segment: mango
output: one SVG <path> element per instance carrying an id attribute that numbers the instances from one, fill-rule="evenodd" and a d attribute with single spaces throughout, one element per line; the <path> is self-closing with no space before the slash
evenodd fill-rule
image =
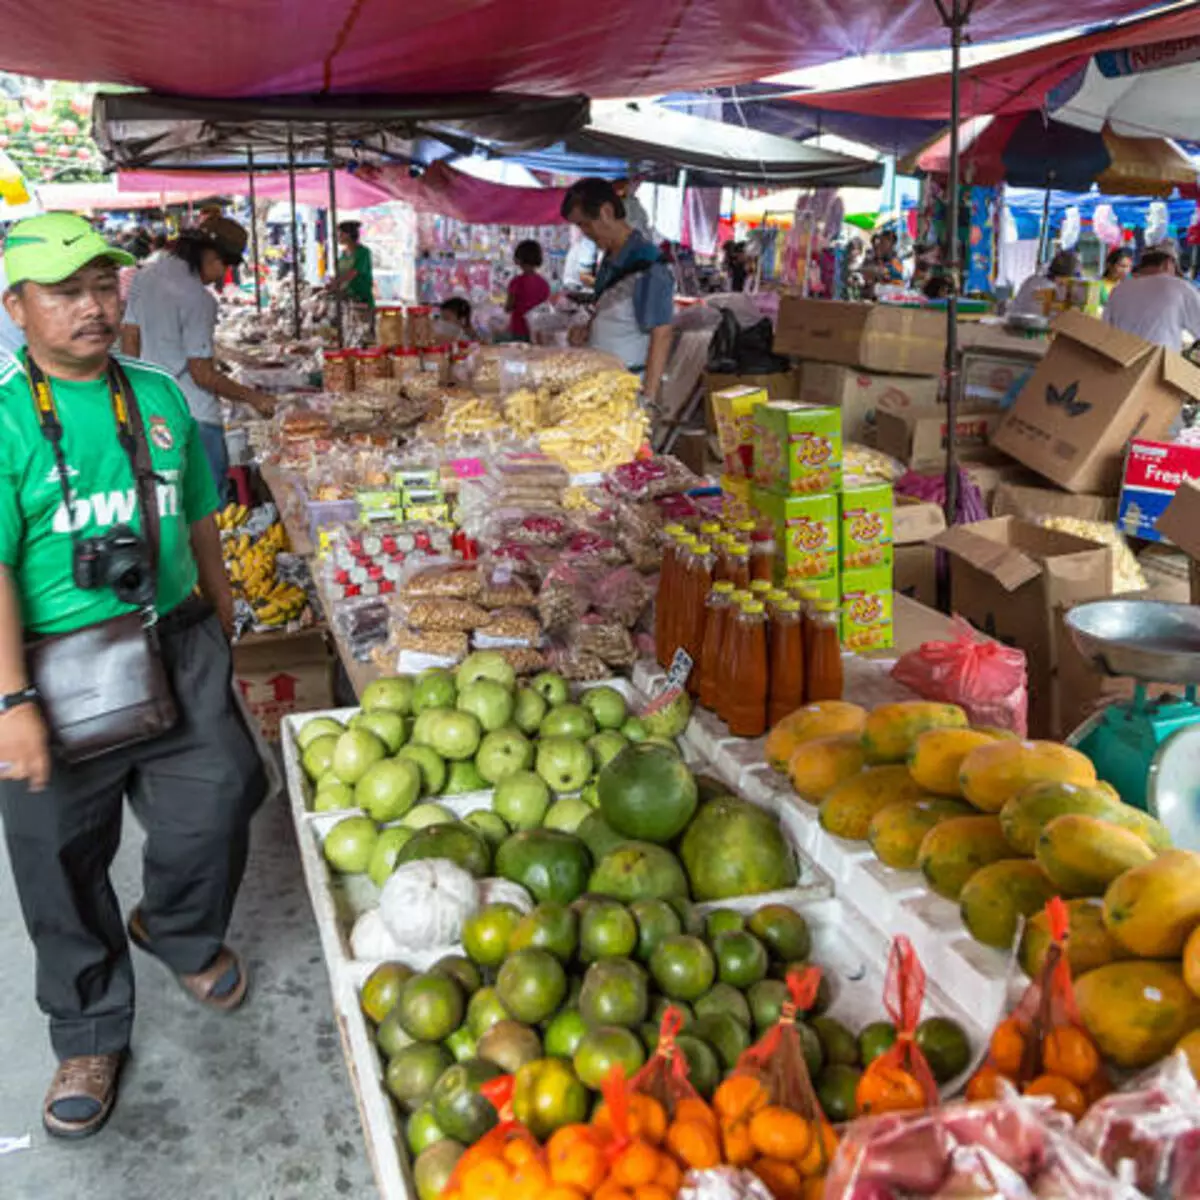
<path id="1" fill-rule="evenodd" d="M 966 928 L 977 941 L 1008 951 L 1012 948 L 1020 916 L 1028 917 L 1044 908 L 1047 900 L 1056 894 L 1054 886 L 1038 864 L 1027 859 L 1006 859 L 984 866 L 971 875 L 960 893 L 960 911 Z"/>
<path id="2" fill-rule="evenodd" d="M 962 890 L 974 873 L 990 863 L 1012 857 L 1012 850 L 1004 836 L 997 816 L 977 815 L 949 819 L 938 824 L 925 835 L 918 852 L 918 864 L 933 891 L 951 900 L 958 900 Z"/>
<path id="3" fill-rule="evenodd" d="M 991 734 L 971 729 L 939 728 L 921 733 L 915 740 L 909 760 L 909 770 L 915 780 L 932 794 L 958 797 L 962 796 L 959 774 L 962 762 L 970 751 L 982 745 L 990 744 L 996 740 Z"/>
<path id="4" fill-rule="evenodd" d="M 856 840 L 866 840 L 871 821 L 878 812 L 892 804 L 916 800 L 925 794 L 902 764 L 870 768 L 836 786 L 821 803 L 819 817 L 822 827 L 835 836 Z"/>
<path id="5" fill-rule="evenodd" d="M 973 815 L 973 810 L 963 802 L 940 796 L 931 797 L 891 804 L 879 811 L 872 819 L 868 829 L 868 840 L 878 859 L 887 866 L 907 870 L 916 868 L 919 848 L 926 834 L 939 823 L 957 817 Z"/>
<path id="6" fill-rule="evenodd" d="M 1119 804 L 1103 787 L 1085 787 L 1061 781 L 1050 781 L 1032 784 L 1006 801 L 999 814 L 1006 837 L 1019 855 L 1032 856 L 1035 852 L 1038 838 L 1046 824 L 1058 816 L 1074 813 L 1112 820 Z"/>
<path id="7" fill-rule="evenodd" d="M 907 760 L 919 735 L 928 730 L 938 728 L 966 728 L 968 724 L 967 714 L 956 705 L 919 701 L 904 701 L 880 706 L 869 713 L 863 733 L 863 742 L 869 764 L 901 763 Z"/>
<path id="8" fill-rule="evenodd" d="M 765 756 L 772 768 L 780 773 L 787 773 L 791 757 L 800 744 L 817 738 L 841 734 L 862 734 L 868 716 L 866 710 L 857 705 L 843 701 L 821 701 L 806 705 L 785 716 L 769 731 L 764 749 Z"/>
<path id="9" fill-rule="evenodd" d="M 1104 907 L 1102 899 L 1087 897 L 1067 901 L 1069 935 L 1066 945 L 1068 962 L 1074 978 L 1109 963 L 1131 957 L 1130 953 L 1109 934 L 1104 923 Z M 1026 923 L 1018 954 L 1021 967 L 1030 978 L 1037 977 L 1051 943 L 1048 918 L 1044 910 L 1030 916 Z"/>
<path id="10" fill-rule="evenodd" d="M 1092 787 L 1097 781 L 1094 765 L 1082 753 L 1061 744 L 1047 741 L 1001 741 L 973 749 L 963 761 L 960 772 L 961 793 L 977 808 L 986 812 L 999 812 L 1007 801 L 1034 783 L 1057 781 Z"/>
<path id="11" fill-rule="evenodd" d="M 1153 861 L 1125 872 L 1110 884 L 1104 895 L 1104 917 L 1106 928 L 1119 943 L 1134 954 L 1144 958 L 1180 957 L 1190 932 L 1200 923 L 1200 853 L 1184 850 L 1166 850 Z"/>
<path id="12" fill-rule="evenodd" d="M 815 803 L 843 781 L 859 774 L 864 767 L 865 757 L 860 734 L 838 734 L 805 741 L 797 747 L 788 763 L 788 773 L 796 793 L 802 798 Z"/>
<path id="13" fill-rule="evenodd" d="M 1096 817 L 1079 814 L 1065 814 L 1050 821 L 1039 836 L 1036 851 L 1037 860 L 1060 894 L 1069 897 L 1102 895 L 1109 884 L 1125 871 L 1152 862 L 1157 855 L 1134 833 Z"/>
<path id="14" fill-rule="evenodd" d="M 1103 1055 L 1121 1068 L 1134 1069 L 1149 1066 L 1168 1054 L 1183 1036 L 1200 1025 L 1200 1002 L 1185 985 L 1179 962 L 1155 960 L 1129 960 L 1105 965 L 1083 975 L 1075 981 L 1076 1000 L 1082 1021 Z"/>

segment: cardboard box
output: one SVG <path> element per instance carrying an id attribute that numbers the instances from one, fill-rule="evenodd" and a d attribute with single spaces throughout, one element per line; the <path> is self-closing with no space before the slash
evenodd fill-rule
<path id="1" fill-rule="evenodd" d="M 945 407 L 938 405 L 894 410 L 882 409 L 877 412 L 877 449 L 916 469 L 945 469 L 949 425 Z M 1003 417 L 1003 413 L 996 409 L 986 408 L 959 412 L 956 424 L 956 445 L 960 461 L 990 457 L 990 442 Z"/>
<path id="2" fill-rule="evenodd" d="M 1179 355 L 1077 312 L 1066 312 L 1055 321 L 1053 344 L 991 440 L 994 446 L 1069 491 L 1113 495 L 1118 491 L 1123 453 L 1131 436 L 1163 441 L 1185 398 L 1200 397 L 1200 370 Z"/>
<path id="3" fill-rule="evenodd" d="M 789 401 L 774 401 L 756 406 L 754 413 L 754 433 L 753 474 L 756 487 L 772 490 L 782 495 L 811 495 L 836 491 L 841 486 L 842 458 L 841 413 L 835 408 L 807 405 Z"/>
<path id="4" fill-rule="evenodd" d="M 895 410 L 932 405 L 938 402 L 938 378 L 910 375 L 880 374 L 833 363 L 809 361 L 799 364 L 800 384 L 799 397 L 803 402 L 839 408 L 842 413 L 843 439 L 861 442 L 873 438 L 877 409 Z"/>
<path id="5" fill-rule="evenodd" d="M 839 494 L 840 527 L 839 536 L 841 569 L 845 571 L 891 566 L 893 547 L 893 498 L 891 484 L 878 483 L 846 488 Z"/>
<path id="6" fill-rule="evenodd" d="M 753 457 L 754 409 L 760 404 L 768 402 L 769 397 L 766 389 L 747 386 L 739 386 L 713 392 L 711 396 L 712 412 L 721 453 L 724 473 L 748 478 L 752 475 Z"/>
<path id="7" fill-rule="evenodd" d="M 936 552 L 930 541 L 947 528 L 944 513 L 940 505 L 897 494 L 893 514 L 893 587 L 895 592 L 930 606 L 936 605 L 937 597 Z"/>
<path id="8" fill-rule="evenodd" d="M 874 650 L 892 646 L 894 640 L 893 617 L 893 586 L 891 569 L 885 566 L 862 570 L 847 571 L 842 576 L 840 630 L 842 647 L 851 651 Z"/>
<path id="9" fill-rule="evenodd" d="M 1111 594 L 1111 549 L 1064 533 L 1047 530 L 1010 516 L 950 528 L 933 541 L 951 555 L 951 608 L 989 636 L 1025 651 L 1030 689 L 1029 728 L 1032 737 L 1053 737 L 1064 735 L 1065 708 L 1059 688 L 1058 670 L 1062 637 L 1058 621 L 1058 611 Z"/>
<path id="10" fill-rule="evenodd" d="M 1035 520 L 1040 517 L 1073 517 L 1077 519 L 1111 522 L 1116 519 L 1117 505 L 1113 498 L 1069 493 L 1057 489 L 1000 482 L 992 496 L 991 513 L 993 517 L 1014 516 L 1027 520 Z"/>
<path id="11" fill-rule="evenodd" d="M 774 348 L 777 353 L 793 355 L 801 359 L 840 364 L 883 373 L 936 376 L 944 369 L 946 324 L 945 313 L 873 303 L 813 300 L 792 292 L 782 295 L 775 329 Z"/>
<path id="12" fill-rule="evenodd" d="M 1011 406 L 1031 376 L 1039 358 L 1013 354 L 991 354 L 981 351 L 964 350 L 960 380 L 962 403 L 973 408 L 987 407 L 1006 408 Z"/>
<path id="13" fill-rule="evenodd" d="M 738 375 L 706 372 L 701 379 L 705 392 L 705 405 L 707 426 L 710 432 L 716 432 L 717 428 L 712 406 L 712 398 L 715 393 L 734 387 L 748 387 L 765 390 L 769 400 L 794 400 L 799 398 L 799 368 L 793 368 L 786 371 L 769 374 L 758 374 Z"/>
<path id="14" fill-rule="evenodd" d="M 1157 523 L 1158 534 L 1172 542 L 1194 560 L 1200 560 L 1200 480 L 1188 480 L 1181 483 Z"/>
<path id="15" fill-rule="evenodd" d="M 1162 519 L 1168 511 L 1180 486 L 1186 482 L 1200 482 L 1200 447 L 1152 441 L 1139 438 L 1130 442 L 1125 461 L 1117 520 L 1119 526 L 1126 534 L 1152 541 L 1177 540 L 1162 526 Z M 1187 537 L 1192 536 L 1187 526 L 1190 522 L 1180 521 L 1178 514 L 1168 523 L 1171 528 Z M 1190 519 L 1196 519 L 1194 509 Z"/>
<path id="16" fill-rule="evenodd" d="M 278 741 L 281 718 L 290 713 L 329 708 L 333 702 L 333 661 L 323 633 L 320 629 L 252 635 L 236 643 L 232 650 L 235 683 L 266 740 Z"/>
<path id="17" fill-rule="evenodd" d="M 906 495 L 896 495 L 894 499 L 893 518 L 893 545 L 926 542 L 946 528 L 945 514 L 941 506 Z"/>
<path id="18" fill-rule="evenodd" d="M 706 476 L 710 469 L 718 465 L 715 457 L 711 454 L 708 442 L 709 436 L 707 430 L 681 430 L 677 435 L 672 451 L 676 457 L 698 476 Z"/>
<path id="19" fill-rule="evenodd" d="M 990 508 L 995 492 L 1001 483 L 1009 482 L 1022 486 L 1044 486 L 1044 480 L 1026 467 L 1003 458 L 997 451 L 997 461 L 989 463 L 968 462 L 963 464 L 963 468 L 971 482 L 978 488 L 985 507 Z"/>
<path id="20" fill-rule="evenodd" d="M 805 582 L 819 580 L 836 580 L 839 573 L 838 545 L 839 519 L 838 496 L 832 493 L 808 496 L 784 496 L 755 487 L 752 496 L 753 508 L 772 531 L 776 549 L 775 557 L 777 582 Z"/>

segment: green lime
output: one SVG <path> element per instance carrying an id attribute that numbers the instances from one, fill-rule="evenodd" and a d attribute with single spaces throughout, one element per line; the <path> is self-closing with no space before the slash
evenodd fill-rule
<path id="1" fill-rule="evenodd" d="M 752 933 L 742 932 L 722 932 L 712 941 L 719 981 L 740 989 L 749 988 L 766 977 L 768 966 L 768 955 L 765 947 Z"/>
<path id="2" fill-rule="evenodd" d="M 484 906 L 465 920 L 463 928 L 462 941 L 464 949 L 471 960 L 483 967 L 498 967 L 507 955 L 511 938 L 524 915 L 516 906 L 502 902 L 495 902 Z"/>
<path id="3" fill-rule="evenodd" d="M 491 987 L 484 987 L 471 996 L 467 1006 L 467 1024 L 472 1033 L 477 1039 L 481 1037 L 495 1024 L 510 1018 L 495 988 Z"/>
<path id="4" fill-rule="evenodd" d="M 579 931 L 579 921 L 576 912 L 566 905 L 552 902 L 543 902 L 522 918 L 511 936 L 509 943 L 509 953 L 531 948 L 543 949 L 551 953 L 562 963 L 568 963 L 574 956 L 578 945 Z"/>
<path id="5" fill-rule="evenodd" d="M 629 959 L 605 959 L 591 964 L 585 975 L 579 1003 L 580 1012 L 590 1027 L 606 1025 L 636 1026 L 646 1019 L 649 1009 L 648 986 L 645 970 Z"/>
<path id="6" fill-rule="evenodd" d="M 703 941 L 691 935 L 674 935 L 663 940 L 652 954 L 649 965 L 651 973 L 662 992 L 670 998 L 693 1001 L 708 991 L 714 981 L 716 966 L 712 953 Z"/>
<path id="7" fill-rule="evenodd" d="M 710 1098 L 721 1079 L 721 1068 L 716 1053 L 707 1043 L 689 1034 L 680 1034 L 675 1043 L 687 1060 L 689 1083 L 706 1099 Z"/>
<path id="8" fill-rule="evenodd" d="M 767 979 L 759 982 L 748 989 L 747 997 L 755 1029 L 761 1034 L 779 1022 L 783 1006 L 789 1000 L 789 994 L 786 984 L 780 981 Z"/>
<path id="9" fill-rule="evenodd" d="M 446 955 L 435 963 L 431 971 L 446 975 L 456 980 L 468 997 L 478 991 L 483 984 L 478 967 L 467 957 L 460 955 Z"/>
<path id="10" fill-rule="evenodd" d="M 467 1026 L 465 1025 L 454 1031 L 443 1043 L 453 1056 L 456 1062 L 462 1062 L 475 1057 L 476 1049 L 476 1040 Z"/>
<path id="11" fill-rule="evenodd" d="M 549 1057 L 572 1058 L 589 1026 L 577 1008 L 563 1009 L 553 1017 L 545 1028 L 543 1036 L 544 1053 Z"/>
<path id="12" fill-rule="evenodd" d="M 930 1017 L 918 1025 L 915 1036 L 916 1043 L 925 1055 L 935 1079 L 939 1085 L 945 1084 L 966 1070 L 971 1060 L 971 1048 L 966 1033 L 957 1023 L 950 1019 L 941 1017 Z"/>
<path id="13" fill-rule="evenodd" d="M 598 1090 L 613 1067 L 620 1065 L 627 1079 L 645 1063 L 645 1052 L 637 1034 L 621 1026 L 599 1026 L 588 1031 L 581 1040 L 573 1057 L 573 1065 L 577 1076 L 586 1086 Z"/>
<path id="14" fill-rule="evenodd" d="M 438 1126 L 434 1117 L 431 1102 L 425 1101 L 412 1112 L 405 1124 L 405 1139 L 410 1153 L 414 1156 L 418 1155 L 429 1146 L 445 1138 L 445 1134 Z"/>
<path id="15" fill-rule="evenodd" d="M 721 1012 L 699 1017 L 687 1027 L 689 1035 L 699 1038 L 715 1050 L 723 1070 L 728 1071 L 733 1069 L 741 1055 L 750 1045 L 750 1034 L 748 1028 L 727 1012 Z"/>
<path id="16" fill-rule="evenodd" d="M 632 955 L 638 944 L 638 926 L 635 918 L 623 904 L 609 900 L 598 900 L 587 905 L 581 915 L 579 926 L 579 957 L 582 962 L 589 963 L 606 958 L 624 958 Z"/>
<path id="17" fill-rule="evenodd" d="M 405 1111 L 412 1111 L 430 1098 L 435 1085 L 443 1073 L 453 1065 L 453 1057 L 443 1046 L 426 1043 L 415 1043 L 403 1049 L 389 1060 L 385 1074 L 385 1087 Z"/>
<path id="18" fill-rule="evenodd" d="M 856 1114 L 856 1091 L 862 1073 L 855 1067 L 840 1063 L 831 1063 L 821 1074 L 816 1085 L 816 1093 L 822 1109 L 831 1122 L 838 1123 L 853 1119 Z"/>
<path id="19" fill-rule="evenodd" d="M 697 1000 L 694 1005 L 696 1016 L 702 1017 L 720 1013 L 728 1013 L 749 1029 L 753 1020 L 750 1006 L 744 994 L 736 988 L 727 983 L 718 982 L 706 993 Z"/>
<path id="20" fill-rule="evenodd" d="M 507 958 L 497 977 L 496 990 L 508 1015 L 523 1024 L 533 1025 L 550 1018 L 559 1008 L 567 992 L 567 979 L 561 963 L 549 950 L 538 948 L 519 949 Z"/>
<path id="21" fill-rule="evenodd" d="M 655 948 L 667 937 L 681 933 L 683 929 L 683 923 L 675 908 L 667 900 L 654 899 L 634 902 L 628 909 L 637 922 L 638 934 L 636 958 L 643 963 L 648 962 Z"/>
<path id="22" fill-rule="evenodd" d="M 897 1032 L 892 1022 L 878 1021 L 867 1025 L 860 1031 L 858 1041 L 860 1060 L 864 1067 L 893 1046 L 897 1040 Z"/>
<path id="23" fill-rule="evenodd" d="M 705 918 L 705 935 L 710 942 L 722 933 L 743 931 L 746 927 L 745 920 L 742 915 L 734 910 L 726 908 L 718 908 L 709 912 Z"/>
<path id="24" fill-rule="evenodd" d="M 462 1023 L 465 1007 L 464 994 L 460 984 L 451 976 L 435 972 L 428 972 L 413 976 L 403 985 L 396 1007 L 402 1027 L 412 1038 L 426 1042 L 439 1042 L 446 1038 Z"/>
<path id="25" fill-rule="evenodd" d="M 374 969 L 363 985 L 360 994 L 360 1005 L 364 1014 L 376 1025 L 383 1021 L 396 1003 L 403 985 L 415 972 L 408 966 L 398 963 L 384 963 Z"/>
<path id="26" fill-rule="evenodd" d="M 833 1018 L 823 1015 L 812 1018 L 808 1023 L 820 1040 L 826 1063 L 856 1066 L 859 1061 L 858 1043 L 854 1035 L 845 1025 Z"/>
<path id="27" fill-rule="evenodd" d="M 747 923 L 747 929 L 764 943 L 772 959 L 784 962 L 805 962 L 811 953 L 811 935 L 805 918 L 793 909 L 780 904 L 762 906 L 753 914 Z"/>

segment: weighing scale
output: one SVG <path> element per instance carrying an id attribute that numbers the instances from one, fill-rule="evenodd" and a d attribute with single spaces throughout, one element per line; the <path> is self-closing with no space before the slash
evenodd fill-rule
<path id="1" fill-rule="evenodd" d="M 1200 682 L 1200 608 L 1188 605 L 1135 600 L 1113 600 L 1081 604 L 1066 614 L 1065 623 L 1082 655 L 1098 670 L 1109 676 L 1133 678 L 1136 686 L 1132 701 L 1113 703 L 1077 728 L 1067 742 L 1092 759 L 1100 778 L 1112 784 L 1126 803 L 1150 813 L 1165 825 L 1177 847 L 1200 850 L 1200 706 L 1197 702 L 1197 686 Z M 1146 689 L 1153 683 L 1183 686 L 1183 697 L 1166 693 L 1152 700 Z"/>

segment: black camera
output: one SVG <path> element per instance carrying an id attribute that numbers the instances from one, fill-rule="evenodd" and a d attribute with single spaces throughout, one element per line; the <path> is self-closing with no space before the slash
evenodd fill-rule
<path id="1" fill-rule="evenodd" d="M 74 582 L 81 589 L 94 590 L 109 586 L 122 603 L 146 608 L 154 603 L 156 589 L 146 544 L 136 532 L 126 525 L 115 525 L 104 535 L 79 539 L 74 546 L 72 569 Z"/>

